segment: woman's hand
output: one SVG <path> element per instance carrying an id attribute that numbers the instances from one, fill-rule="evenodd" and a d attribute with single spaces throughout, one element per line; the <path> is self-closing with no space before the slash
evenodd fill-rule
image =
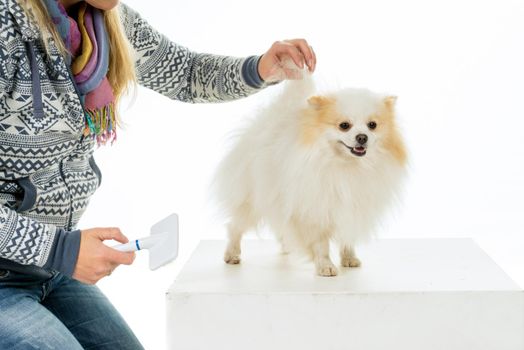
<path id="1" fill-rule="evenodd" d="M 134 260 L 135 256 L 135 252 L 120 252 L 105 245 L 102 241 L 112 239 L 124 244 L 129 241 L 118 228 L 93 228 L 81 231 L 81 238 L 80 249 L 75 270 L 73 274 L 73 278 L 87 284 L 95 284 L 102 278 L 111 274 L 113 270 L 121 264 L 130 265 Z"/>
<path id="2" fill-rule="evenodd" d="M 258 69 L 259 74 L 262 79 L 267 82 L 281 81 L 287 79 L 298 79 L 302 78 L 302 71 L 306 65 L 310 72 L 314 72 L 316 65 L 316 56 L 311 46 L 303 39 L 294 39 L 275 42 L 271 47 L 261 58 L 259 62 Z M 290 65 L 285 61 L 290 61 L 294 63 Z"/>

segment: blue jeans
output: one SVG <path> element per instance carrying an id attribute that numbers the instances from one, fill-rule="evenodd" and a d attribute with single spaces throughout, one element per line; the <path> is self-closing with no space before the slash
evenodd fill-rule
<path id="1" fill-rule="evenodd" d="M 0 349 L 24 350 L 29 349 L 37 349 L 42 350 L 49 349 L 68 350 L 91 349 L 110 349 L 114 350 L 123 349 L 144 349 L 126 323 L 113 306 L 96 286 L 87 285 L 65 276 L 57 272 L 52 273 L 48 276 L 33 276 L 0 269 Z"/>

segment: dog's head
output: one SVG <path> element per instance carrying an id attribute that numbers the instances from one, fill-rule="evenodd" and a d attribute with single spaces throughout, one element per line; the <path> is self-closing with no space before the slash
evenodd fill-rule
<path id="1" fill-rule="evenodd" d="M 376 159 L 382 155 L 388 154 L 394 157 L 399 163 L 404 164 L 406 157 L 406 152 L 395 122 L 395 110 L 396 96 L 382 96 L 365 89 L 345 89 L 332 94 L 312 96 L 308 100 L 308 105 L 303 120 L 302 137 L 304 142 L 310 144 L 320 142 L 326 144 L 335 156 L 345 159 Z"/>

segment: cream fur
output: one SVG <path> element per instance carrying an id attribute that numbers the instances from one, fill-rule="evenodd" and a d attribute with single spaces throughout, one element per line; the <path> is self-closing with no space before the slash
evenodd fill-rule
<path id="1" fill-rule="evenodd" d="M 395 99 L 360 89 L 346 89 L 324 96 L 333 103 L 324 109 L 314 104 L 315 100 L 307 101 L 315 92 L 315 84 L 309 76 L 299 81 L 287 82 L 281 95 L 258 115 L 251 125 L 241 135 L 233 149 L 220 164 L 215 179 L 215 189 L 220 204 L 229 218 L 229 242 L 223 259 L 228 263 L 240 263 L 240 240 L 244 233 L 262 223 L 268 224 L 286 250 L 297 248 L 307 253 L 315 263 L 317 274 L 325 276 L 335 276 L 337 271 L 329 256 L 329 241 L 333 240 L 340 245 L 341 262 L 343 266 L 354 267 L 361 265 L 354 252 L 354 244 L 369 237 L 385 211 L 395 198 L 404 175 L 404 148 L 394 122 L 393 104 Z M 362 157 L 354 156 L 340 141 L 353 147 L 357 133 L 366 133 L 368 140 L 367 154 Z M 375 132 L 370 131 L 366 123 L 375 116 L 383 116 Z M 349 131 L 343 132 L 337 128 L 341 119 L 350 121 L 353 126 Z M 398 153 L 392 152 L 389 148 L 395 148 Z"/>

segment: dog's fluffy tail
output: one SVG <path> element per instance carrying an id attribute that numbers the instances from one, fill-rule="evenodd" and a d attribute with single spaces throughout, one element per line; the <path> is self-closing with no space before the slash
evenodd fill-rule
<path id="1" fill-rule="evenodd" d="M 294 80 L 289 80 L 284 83 L 285 84 L 280 94 L 272 104 L 274 106 L 280 106 L 295 110 L 299 108 L 305 107 L 308 97 L 312 96 L 315 92 L 315 83 L 311 73 L 305 70 L 301 70 L 302 79 Z"/>

